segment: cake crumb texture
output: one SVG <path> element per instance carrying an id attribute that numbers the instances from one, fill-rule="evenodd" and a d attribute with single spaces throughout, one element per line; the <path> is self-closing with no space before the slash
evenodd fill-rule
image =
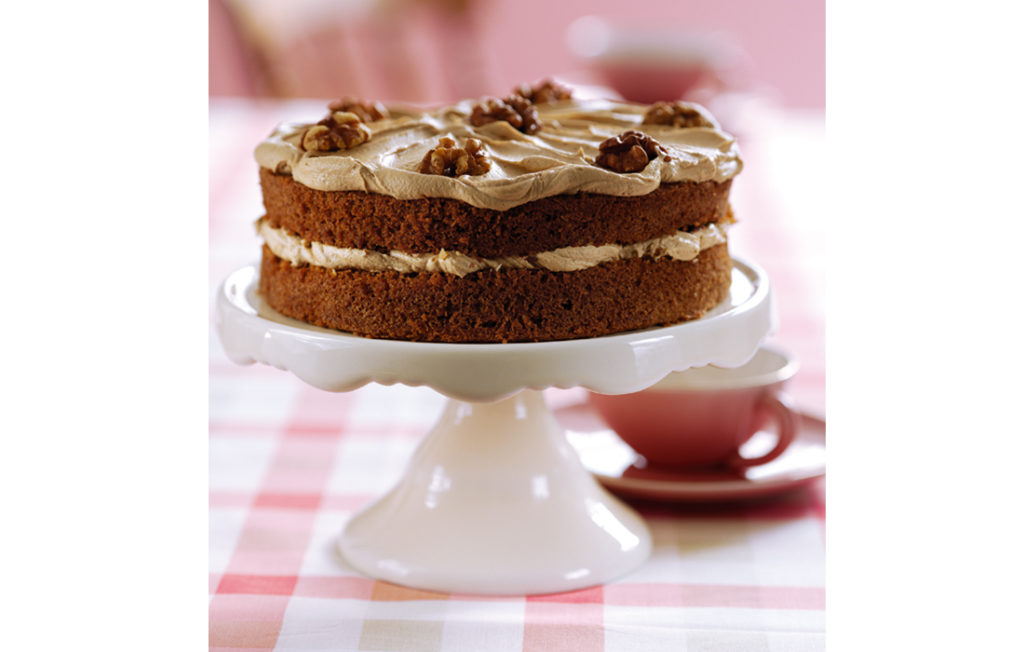
<path id="1" fill-rule="evenodd" d="M 478 272 L 463 278 L 443 273 L 402 274 L 395 272 L 369 272 L 349 269 L 333 270 L 311 266 L 294 266 L 263 247 L 259 291 L 266 303 L 282 314 L 315 325 L 374 338 L 439 342 L 507 342 L 575 339 L 668 325 L 700 317 L 727 297 L 731 278 L 731 261 L 726 243 L 704 250 L 694 261 L 654 260 L 647 258 L 619 260 L 576 272 L 511 269 Z"/>
<path id="2" fill-rule="evenodd" d="M 480 257 L 527 256 L 564 247 L 639 242 L 673 233 L 678 230 L 697 228 L 713 222 L 728 223 L 733 221 L 728 199 L 731 181 L 665 184 L 647 195 L 621 197 L 583 193 L 548 197 L 503 211 L 478 208 L 450 198 L 398 199 L 384 195 L 355 191 L 316 191 L 293 180 L 291 176 L 260 169 L 260 176 L 267 222 L 274 228 L 285 228 L 308 241 L 344 248 L 402 251 L 408 253 L 435 253 L 443 249 Z"/>

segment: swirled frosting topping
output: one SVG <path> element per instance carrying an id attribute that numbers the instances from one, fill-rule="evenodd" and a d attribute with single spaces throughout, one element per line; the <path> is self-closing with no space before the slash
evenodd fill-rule
<path id="1" fill-rule="evenodd" d="M 544 127 L 533 135 L 524 134 L 502 120 L 476 127 L 469 123 L 473 100 L 432 111 L 422 111 L 405 107 L 389 107 L 390 118 L 366 123 L 371 133 L 370 141 L 347 150 L 332 152 L 307 152 L 301 148 L 302 135 L 311 123 L 284 123 L 255 149 L 258 165 L 278 173 L 292 175 L 297 182 L 314 189 L 326 191 L 353 190 L 387 195 L 400 199 L 439 197 L 456 199 L 480 208 L 504 210 L 545 197 L 583 192 L 621 196 L 636 196 L 651 193 L 663 183 L 727 181 L 743 168 L 735 138 L 725 133 L 703 107 L 692 106 L 706 117 L 711 126 L 681 128 L 669 125 L 641 124 L 648 106 L 606 100 L 576 99 L 535 105 Z M 469 138 L 479 139 L 493 164 L 485 175 L 452 177 L 420 173 L 419 166 L 424 157 L 445 136 L 462 143 Z M 627 130 L 640 130 L 656 140 L 665 150 L 639 172 L 621 173 L 594 165 L 600 143 Z"/>

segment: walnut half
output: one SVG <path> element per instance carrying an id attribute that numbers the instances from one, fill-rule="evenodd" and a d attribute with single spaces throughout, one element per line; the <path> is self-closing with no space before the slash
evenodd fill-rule
<path id="1" fill-rule="evenodd" d="M 682 128 L 701 127 L 710 127 L 714 126 L 701 112 L 691 106 L 681 102 L 668 103 L 664 102 L 657 102 L 648 109 L 644 116 L 642 124 L 669 125 Z"/>
<path id="2" fill-rule="evenodd" d="M 361 121 L 365 123 L 389 118 L 390 114 L 385 106 L 379 102 L 371 102 L 346 96 L 341 99 L 333 101 L 328 104 L 328 109 L 331 113 L 338 112 L 348 112 L 353 113 L 358 116 Z"/>
<path id="3" fill-rule="evenodd" d="M 571 99 L 573 92 L 572 88 L 551 79 L 546 79 L 534 85 L 523 84 L 516 88 L 512 93 L 520 95 L 535 104 L 539 104 Z"/>
<path id="4" fill-rule="evenodd" d="M 643 170 L 649 162 L 665 151 L 659 143 L 644 133 L 630 130 L 614 137 L 608 138 L 599 145 L 599 154 L 595 161 L 596 165 L 621 173 L 629 173 Z"/>
<path id="5" fill-rule="evenodd" d="M 491 162 L 483 149 L 482 143 L 478 139 L 468 138 L 464 148 L 457 147 L 454 139 L 446 137 L 440 139 L 438 146 L 427 153 L 420 163 L 419 172 L 427 174 L 434 174 L 452 177 L 468 174 L 475 176 L 487 173 L 491 167 Z"/>
<path id="6" fill-rule="evenodd" d="M 487 97 L 474 105 L 470 117 L 470 123 L 474 126 L 480 126 L 497 121 L 505 121 L 518 130 L 526 134 L 532 134 L 538 132 L 542 126 L 537 110 L 527 98 L 517 94 L 513 94 L 503 99 L 492 97 Z"/>
<path id="7" fill-rule="evenodd" d="M 301 147 L 307 151 L 333 151 L 353 148 L 370 140 L 372 134 L 355 113 L 336 111 L 306 130 L 302 136 Z"/>

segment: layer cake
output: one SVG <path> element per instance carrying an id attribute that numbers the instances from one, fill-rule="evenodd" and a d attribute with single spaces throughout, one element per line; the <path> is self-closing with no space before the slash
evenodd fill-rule
<path id="1" fill-rule="evenodd" d="M 594 337 L 697 319 L 727 297 L 731 272 L 726 231 L 734 219 L 729 203 L 730 180 L 743 168 L 736 143 L 702 107 L 681 102 L 641 105 L 598 99 L 574 99 L 569 89 L 550 82 L 520 89 L 505 98 L 481 98 L 430 111 L 346 99 L 329 104 L 327 116 L 317 123 L 284 123 L 256 148 L 265 212 L 256 225 L 264 244 L 258 290 L 270 307 L 287 316 L 320 326 L 374 338 L 443 342 L 495 342 L 540 341 Z"/>

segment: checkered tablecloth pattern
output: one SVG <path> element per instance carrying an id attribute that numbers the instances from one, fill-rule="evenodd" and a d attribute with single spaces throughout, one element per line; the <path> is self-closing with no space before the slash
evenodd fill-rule
<path id="1" fill-rule="evenodd" d="M 210 650 L 593 651 L 824 650 L 824 482 L 760 503 L 699 506 L 633 502 L 651 526 L 655 546 L 650 560 L 635 572 L 610 584 L 576 592 L 538 597 L 487 597 L 430 593 L 378 582 L 360 575 L 337 554 L 334 541 L 350 516 L 391 487 L 420 438 L 439 414 L 445 399 L 427 388 L 370 385 L 350 393 L 329 393 L 307 386 L 286 372 L 260 365 L 236 366 L 226 359 L 211 327 L 210 400 Z M 823 123 L 820 116 L 798 117 L 778 114 L 742 139 L 746 168 L 734 187 L 734 206 L 741 223 L 731 233 L 733 251 L 765 266 L 774 285 L 781 325 L 772 340 L 798 354 L 803 370 L 789 387 L 799 406 L 814 413 L 824 412 L 823 286 L 815 179 L 794 176 L 798 162 L 822 147 Z M 210 294 L 231 270 L 255 260 L 259 246 L 251 224 L 261 213 L 253 146 L 278 120 L 318 116 L 322 103 L 259 104 L 216 100 L 211 103 L 210 216 Z M 562 406 L 582 399 L 582 390 L 547 390 L 551 403 Z"/>

